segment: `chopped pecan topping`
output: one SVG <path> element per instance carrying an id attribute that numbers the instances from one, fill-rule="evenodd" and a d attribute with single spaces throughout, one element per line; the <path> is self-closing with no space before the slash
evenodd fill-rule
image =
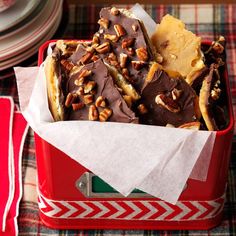
<path id="1" fill-rule="evenodd" d="M 183 91 L 181 90 L 177 90 L 179 89 L 174 88 L 171 92 L 173 100 L 178 100 L 180 97 Z"/>
<path id="2" fill-rule="evenodd" d="M 139 113 L 142 114 L 142 115 L 147 113 L 148 111 L 144 104 L 139 104 L 137 108 L 138 108 Z"/>
<path id="3" fill-rule="evenodd" d="M 85 104 L 89 104 L 93 102 L 94 100 L 94 98 L 92 94 L 88 94 L 83 96 L 83 100 Z"/>
<path id="4" fill-rule="evenodd" d="M 106 107 L 106 102 L 104 97 L 103 96 L 99 96 L 96 100 L 95 105 L 97 107 Z"/>
<path id="5" fill-rule="evenodd" d="M 104 18 L 100 18 L 98 21 L 98 24 L 106 29 L 108 29 L 109 25 L 109 20 Z"/>
<path id="6" fill-rule="evenodd" d="M 104 42 L 104 43 L 100 45 L 97 47 L 96 46 L 96 51 L 99 53 L 104 54 L 110 51 L 110 43 L 108 42 Z"/>
<path id="7" fill-rule="evenodd" d="M 126 80 L 130 82 L 132 85 L 134 82 L 134 81 L 130 76 L 129 72 L 127 68 L 123 68 L 122 70 L 122 74 Z"/>
<path id="8" fill-rule="evenodd" d="M 98 111 L 95 105 L 90 105 L 89 109 L 88 118 L 89 120 L 94 121 L 98 120 Z"/>
<path id="9" fill-rule="evenodd" d="M 142 61 L 131 61 L 131 63 L 134 69 L 137 70 L 141 70 L 143 67 L 145 63 Z"/>
<path id="10" fill-rule="evenodd" d="M 120 66 L 121 68 L 125 68 L 126 66 L 127 61 L 128 57 L 127 54 L 121 53 L 120 56 Z"/>
<path id="11" fill-rule="evenodd" d="M 80 95 L 78 96 L 84 95 L 84 88 L 83 87 L 79 87 L 77 91 L 76 90 L 76 94 Z"/>
<path id="12" fill-rule="evenodd" d="M 92 71 L 90 70 L 85 69 L 83 70 L 82 71 L 79 76 L 78 78 L 87 77 L 91 75 L 92 73 Z"/>
<path id="13" fill-rule="evenodd" d="M 63 59 L 60 61 L 60 62 L 67 71 L 71 71 L 74 66 L 75 65 L 71 62 L 67 60 Z"/>
<path id="14" fill-rule="evenodd" d="M 85 82 L 85 77 L 81 77 L 81 78 L 75 80 L 74 83 L 75 85 L 80 86 L 84 84 Z"/>
<path id="15" fill-rule="evenodd" d="M 112 110 L 108 108 L 106 108 L 102 110 L 99 115 L 99 120 L 103 122 L 108 120 L 109 118 L 112 114 Z"/>
<path id="16" fill-rule="evenodd" d="M 155 101 L 158 105 L 160 105 L 166 109 L 174 113 L 176 113 L 180 111 L 180 107 L 179 106 L 172 98 L 168 97 L 167 96 L 163 94 L 160 94 L 156 96 Z"/>
<path id="17" fill-rule="evenodd" d="M 72 103 L 72 107 L 73 111 L 76 111 L 81 109 L 86 105 L 82 102 L 78 102 L 80 103 Z"/>
<path id="18" fill-rule="evenodd" d="M 132 27 L 132 28 L 135 33 L 138 29 L 139 28 L 137 24 L 133 24 Z"/>
<path id="19" fill-rule="evenodd" d="M 94 89 L 96 85 L 96 82 L 94 81 L 89 81 L 84 87 L 84 93 L 88 93 Z"/>
<path id="20" fill-rule="evenodd" d="M 95 49 L 93 46 L 88 46 L 90 47 L 86 47 L 86 51 L 89 52 L 94 53 Z"/>
<path id="21" fill-rule="evenodd" d="M 67 97 L 66 98 L 65 105 L 66 107 L 70 107 L 77 97 L 77 95 L 72 93 L 68 93 Z"/>
<path id="22" fill-rule="evenodd" d="M 143 47 L 139 47 L 141 48 L 136 49 L 136 53 L 138 57 L 141 61 L 147 61 L 148 59 L 148 54 L 147 50 Z"/>
<path id="23" fill-rule="evenodd" d="M 124 27 L 119 24 L 115 24 L 114 27 L 116 33 L 118 37 L 124 36 L 126 33 L 125 29 L 124 28 Z"/>
<path id="24" fill-rule="evenodd" d="M 130 57 L 131 56 L 135 55 L 135 50 L 133 48 L 129 47 L 130 48 L 126 48 L 127 53 Z"/>
<path id="25" fill-rule="evenodd" d="M 116 7 L 112 7 L 111 10 L 111 14 L 115 16 L 119 15 L 120 12 Z"/>
<path id="26" fill-rule="evenodd" d="M 100 57 L 96 55 L 92 55 L 94 56 L 90 59 L 94 62 L 97 61 L 99 58 Z"/>
<path id="27" fill-rule="evenodd" d="M 107 39 L 113 42 L 117 42 L 119 39 L 120 38 L 116 35 L 112 34 L 104 34 L 104 39 Z"/>
<path id="28" fill-rule="evenodd" d="M 125 38 L 124 40 L 123 38 L 121 45 L 123 49 L 127 48 L 132 46 L 135 40 L 135 38 Z"/>
<path id="29" fill-rule="evenodd" d="M 111 60 L 110 63 L 112 66 L 119 67 L 119 62 L 114 60 Z"/>
<path id="30" fill-rule="evenodd" d="M 181 125 L 177 128 L 182 128 L 195 130 L 199 130 L 200 128 L 201 123 L 197 121 L 195 122 L 189 122 Z"/>
<path id="31" fill-rule="evenodd" d="M 211 92 L 211 98 L 214 100 L 218 100 L 220 96 L 221 92 L 221 89 L 220 88 L 216 88 L 216 87 L 212 89 Z"/>
<path id="32" fill-rule="evenodd" d="M 116 56 L 113 52 L 108 55 L 108 60 L 109 60 L 117 61 L 117 57 Z"/>
<path id="33" fill-rule="evenodd" d="M 92 41 L 93 44 L 99 44 L 100 41 L 98 36 L 96 35 L 94 35 Z"/>
<path id="34" fill-rule="evenodd" d="M 91 58 L 92 58 L 93 54 L 92 52 L 88 52 L 84 55 L 83 55 L 77 64 L 81 64 L 79 63 L 85 64 L 89 63 Z"/>
<path id="35" fill-rule="evenodd" d="M 224 48 L 222 44 L 218 42 L 214 42 L 212 46 L 212 49 L 218 54 L 219 54 L 223 53 L 224 49 Z"/>

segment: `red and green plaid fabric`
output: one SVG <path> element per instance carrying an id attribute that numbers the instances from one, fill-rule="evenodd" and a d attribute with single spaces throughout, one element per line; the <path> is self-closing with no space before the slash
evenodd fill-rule
<path id="1" fill-rule="evenodd" d="M 52 230 L 43 225 L 39 218 L 38 211 L 36 187 L 36 174 L 35 151 L 33 135 L 31 130 L 28 135 L 24 148 L 23 163 L 23 174 L 24 194 L 20 205 L 19 228 L 19 235 L 102 235 L 106 236 L 119 235 L 131 235 L 135 236 L 144 235 L 169 236 L 174 235 L 211 236 L 216 235 L 221 236 L 232 235 L 236 235 L 236 190 L 235 186 L 236 182 L 236 162 L 233 158 L 236 154 L 236 138 L 233 144 L 232 155 L 229 172 L 229 180 L 227 192 L 227 198 L 224 210 L 224 218 L 220 226 L 208 231 L 177 231 L 119 230 Z M 142 5 L 145 9 L 153 18 L 157 23 L 167 12 L 183 20 L 186 24 L 188 29 L 196 33 L 204 39 L 214 40 L 219 35 L 225 36 L 227 43 L 227 61 L 232 97 L 233 98 L 234 112 L 236 115 L 236 13 L 236 5 Z M 80 5 L 79 0 L 77 5 L 72 4 L 68 5 L 64 4 L 64 9 L 63 18 L 59 29 L 54 37 L 55 38 L 82 39 L 90 39 L 98 27 L 97 22 L 100 9 L 106 5 Z M 17 92 L 15 79 L 11 69 L 0 73 L 0 95 L 9 95 L 13 96 L 16 103 L 18 102 Z M 23 63 L 24 66 L 33 64 L 36 61 L 37 55 Z M 130 7 L 130 5 L 120 5 L 117 7 Z"/>

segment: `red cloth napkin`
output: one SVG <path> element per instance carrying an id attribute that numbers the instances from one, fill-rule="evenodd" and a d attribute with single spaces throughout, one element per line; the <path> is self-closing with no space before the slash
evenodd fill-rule
<path id="1" fill-rule="evenodd" d="M 0 97 L 0 159 L 1 163 L 0 168 L 0 235 L 17 235 L 18 231 L 17 222 L 17 218 L 18 214 L 19 204 L 22 194 L 21 162 L 24 141 L 27 133 L 28 127 L 27 123 L 20 112 L 17 110 L 11 97 Z"/>

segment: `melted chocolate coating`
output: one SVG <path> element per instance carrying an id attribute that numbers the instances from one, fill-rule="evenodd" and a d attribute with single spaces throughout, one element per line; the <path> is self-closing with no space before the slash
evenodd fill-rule
<path id="1" fill-rule="evenodd" d="M 167 124 L 171 124 L 177 127 L 185 123 L 189 122 L 196 121 L 194 105 L 194 100 L 195 102 L 196 95 L 194 91 L 183 79 L 179 78 L 173 78 L 169 77 L 167 73 L 160 69 L 155 72 L 152 81 L 144 84 L 141 95 L 144 103 L 148 110 L 148 112 L 143 118 L 142 122 L 146 124 L 165 126 Z M 175 88 L 182 91 L 180 96 L 177 102 L 180 108 L 180 111 L 176 113 L 170 111 L 159 104 L 158 105 L 155 101 L 156 96 L 160 94 L 164 94 L 169 97 L 171 97 L 171 91 Z"/>
<path id="2" fill-rule="evenodd" d="M 120 53 L 124 53 L 128 55 L 128 61 L 126 68 L 128 69 L 131 79 L 135 88 L 140 91 L 143 85 L 146 76 L 149 70 L 149 62 L 154 60 L 154 56 L 153 56 L 145 37 L 142 26 L 139 20 L 134 18 L 128 17 L 121 12 L 117 15 L 111 15 L 111 7 L 107 8 L 103 8 L 100 13 L 100 18 L 104 18 L 109 20 L 109 24 L 107 29 L 101 26 L 98 32 L 100 41 L 100 44 L 105 43 L 103 42 L 109 41 L 111 45 L 111 51 L 105 54 L 101 54 L 101 58 L 106 58 L 110 52 L 114 52 L 119 62 Z M 130 61 L 140 61 L 136 54 L 130 55 L 129 56 L 127 50 L 122 48 L 122 39 L 133 38 L 135 39 L 133 45 L 129 47 L 135 50 L 142 47 L 146 49 L 148 53 L 148 59 L 145 63 L 142 69 L 138 70 L 134 69 Z M 117 42 L 113 42 L 107 39 L 104 39 L 104 34 L 117 35 L 113 26 L 117 24 L 121 25 L 125 29 L 126 33 L 123 37 L 122 35 Z M 131 27 L 135 25 L 137 27 L 136 31 Z"/>
<path id="3" fill-rule="evenodd" d="M 66 93 L 74 93 L 78 90 L 78 86 L 73 83 L 78 77 L 82 71 L 86 69 L 92 71 L 92 75 L 88 79 L 96 82 L 97 86 L 96 87 L 96 93 L 94 96 L 94 101 L 96 101 L 97 97 L 101 95 L 101 96 L 105 97 L 109 108 L 112 109 L 112 114 L 108 121 L 131 123 L 138 123 L 138 119 L 135 115 L 133 111 L 129 108 L 121 95 L 115 85 L 112 78 L 109 73 L 107 68 L 100 58 L 95 62 L 90 63 L 85 65 L 80 71 L 74 74 L 68 79 Z M 88 120 L 89 105 L 85 105 L 82 109 L 75 111 L 71 110 L 68 114 L 67 120 Z M 99 112 L 104 108 L 98 108 Z"/>

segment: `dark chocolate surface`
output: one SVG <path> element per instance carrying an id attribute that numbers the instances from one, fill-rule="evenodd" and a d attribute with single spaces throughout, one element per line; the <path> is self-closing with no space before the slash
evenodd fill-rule
<path id="1" fill-rule="evenodd" d="M 78 90 L 78 86 L 73 83 L 84 69 L 91 70 L 92 74 L 88 79 L 97 83 L 97 90 L 94 96 L 94 101 L 96 101 L 96 98 L 101 95 L 101 96 L 105 97 L 109 108 L 112 109 L 113 113 L 109 119 L 109 121 L 129 123 L 138 123 L 138 119 L 135 115 L 133 111 L 129 108 L 121 95 L 115 85 L 112 78 L 109 73 L 107 68 L 100 58 L 95 62 L 90 63 L 85 65 L 82 70 L 78 72 L 74 74 L 68 79 L 66 93 L 73 93 Z M 68 114 L 67 120 L 88 120 L 88 114 L 89 104 L 83 108 L 79 110 L 75 111 L 71 110 Z M 99 112 L 103 108 L 98 108 Z"/>
<path id="2" fill-rule="evenodd" d="M 170 124 L 176 126 L 189 122 L 195 121 L 196 119 L 195 114 L 194 103 L 196 95 L 194 91 L 183 79 L 179 78 L 170 78 L 167 73 L 162 70 L 157 70 L 154 75 L 153 79 L 149 82 L 144 84 L 141 95 L 143 103 L 144 103 L 148 110 L 148 112 L 143 118 L 142 122 L 148 124 L 165 126 L 166 124 Z M 170 111 L 159 104 L 155 103 L 155 99 L 158 94 L 164 94 L 167 96 L 171 97 L 171 91 L 175 88 L 182 91 L 181 95 L 177 101 L 177 102 L 180 107 L 180 111 L 176 113 Z"/>

